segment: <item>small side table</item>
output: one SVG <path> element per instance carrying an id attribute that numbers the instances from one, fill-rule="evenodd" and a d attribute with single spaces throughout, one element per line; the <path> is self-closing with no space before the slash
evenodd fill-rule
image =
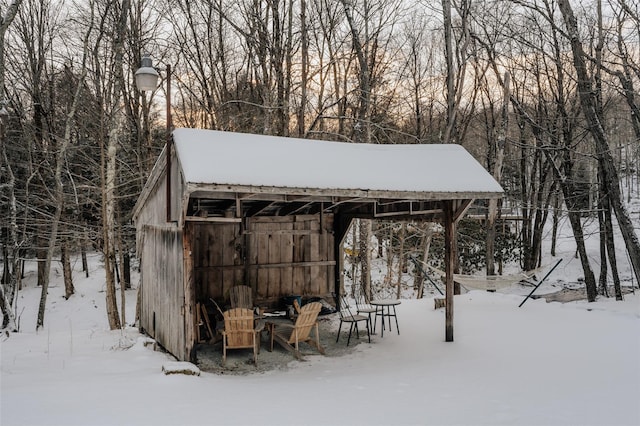
<path id="1" fill-rule="evenodd" d="M 385 322 L 384 320 L 387 316 L 389 325 L 389 331 L 391 331 L 391 317 L 395 317 L 396 329 L 399 336 L 399 329 L 397 317 L 396 306 L 402 302 L 397 299 L 384 299 L 382 300 L 373 300 L 369 303 L 376 308 L 374 320 L 374 331 L 375 329 L 375 324 L 377 321 L 377 317 L 380 316 L 381 318 L 381 337 L 384 337 Z"/>

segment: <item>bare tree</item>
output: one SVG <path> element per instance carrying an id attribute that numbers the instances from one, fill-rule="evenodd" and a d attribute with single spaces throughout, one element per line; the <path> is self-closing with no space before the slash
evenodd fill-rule
<path id="1" fill-rule="evenodd" d="M 578 31 L 577 21 L 572 8 L 568 0 L 558 0 L 558 4 L 566 25 L 567 31 L 573 54 L 573 63 L 578 77 L 578 92 L 583 113 L 587 121 L 588 128 L 595 142 L 599 165 L 602 171 L 603 183 L 609 194 L 609 198 L 616 215 L 625 244 L 630 257 L 636 279 L 640 281 L 640 244 L 622 197 L 619 186 L 619 178 L 601 120 L 597 113 L 595 100 L 590 77 L 587 68 L 586 57 Z"/>
<path id="2" fill-rule="evenodd" d="M 15 176 L 6 151 L 5 134 L 5 117 L 0 117 L 0 163 L 6 171 L 7 176 L 6 183 L 0 184 L 0 190 L 7 191 L 9 202 L 9 220 L 8 233 L 9 237 L 7 243 L 10 249 L 5 252 L 5 262 L 3 270 L 3 278 L 0 284 L 0 307 L 3 317 L 1 328 L 16 331 L 15 315 L 13 311 L 13 294 L 17 292 L 18 256 L 19 245 L 18 244 L 17 205 L 15 191 Z M 5 11 L 0 11 L 0 109 L 6 109 L 7 104 L 5 84 L 5 35 L 23 0 L 14 0 Z M 12 261 L 10 266 L 7 257 L 11 257 Z"/>
<path id="3" fill-rule="evenodd" d="M 501 109 L 499 129 L 495 144 L 495 148 L 488 151 L 495 155 L 493 165 L 493 177 L 499 182 L 501 181 L 502 173 L 509 114 L 508 110 L 510 85 L 510 75 L 506 71 L 503 80 L 503 101 Z M 496 221 L 498 214 L 498 199 L 491 199 L 489 202 L 486 225 L 486 271 L 487 275 L 495 275 L 495 250 L 496 228 Z"/>
<path id="4" fill-rule="evenodd" d="M 64 192 L 62 178 L 63 169 L 65 165 L 67 150 L 71 142 L 72 134 L 73 124 L 77 111 L 83 87 L 83 83 L 87 73 L 88 42 L 92 29 L 92 22 L 85 37 L 83 48 L 82 68 L 71 106 L 67 112 L 64 129 L 64 136 L 61 141 L 56 152 L 54 180 L 55 184 L 54 190 L 55 208 L 49 239 L 49 244 L 47 250 L 47 256 L 45 262 L 45 281 L 43 282 L 37 321 L 37 328 L 44 327 L 44 316 L 48 291 L 49 277 L 50 268 L 58 235 L 58 229 L 60 225 L 60 220 L 64 206 Z"/>
<path id="5" fill-rule="evenodd" d="M 116 298 L 115 276 L 116 248 L 116 165 L 119 139 L 122 131 L 122 111 L 121 107 L 122 91 L 124 86 L 123 63 L 127 21 L 130 11 L 130 0 L 117 1 L 119 8 L 118 20 L 116 21 L 115 36 L 113 43 L 114 61 L 113 87 L 110 101 L 108 139 L 103 161 L 105 167 L 103 171 L 103 249 L 106 274 L 106 302 L 109 324 L 111 329 L 117 329 L 121 327 Z"/>

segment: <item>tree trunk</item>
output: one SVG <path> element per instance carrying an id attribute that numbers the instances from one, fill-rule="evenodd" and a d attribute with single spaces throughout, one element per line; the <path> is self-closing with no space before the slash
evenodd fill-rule
<path id="1" fill-rule="evenodd" d="M 122 235 L 122 229 L 123 228 L 119 227 L 118 238 L 118 245 L 119 263 L 122 270 L 118 279 L 120 286 L 121 305 L 120 303 L 121 310 L 120 312 L 121 316 L 121 325 L 124 327 L 126 324 L 126 292 L 127 284 L 124 278 L 124 258 L 126 250 L 124 246 Z M 118 214 L 118 220 L 120 221 L 120 217 Z"/>
<path id="2" fill-rule="evenodd" d="M 361 287 L 364 294 L 371 295 L 371 277 L 370 272 L 371 256 L 369 248 L 369 242 L 371 235 L 371 220 L 365 219 L 360 219 L 359 228 L 359 253 L 361 269 L 361 278 L 360 276 Z"/>
<path id="3" fill-rule="evenodd" d="M 44 318 L 48 288 L 51 262 L 54 252 L 58 229 L 63 208 L 64 208 L 64 189 L 62 179 L 62 173 L 66 160 L 66 153 L 67 149 L 70 144 L 72 135 L 72 125 L 75 118 L 82 90 L 87 72 L 87 67 L 88 39 L 93 27 L 91 25 L 84 40 L 83 56 L 81 76 L 78 81 L 71 106 L 66 116 L 64 135 L 56 152 L 54 177 L 55 187 L 53 192 L 55 201 L 55 210 L 52 221 L 47 254 L 45 261 L 44 276 L 45 280 L 43 282 L 36 327 L 38 329 L 44 326 Z"/>
<path id="4" fill-rule="evenodd" d="M 85 273 L 86 278 L 90 277 L 89 276 L 89 272 L 87 256 L 86 243 L 86 238 L 82 238 L 82 239 L 80 243 L 81 254 L 82 264 L 82 269 Z"/>
<path id="5" fill-rule="evenodd" d="M 447 120 L 446 129 L 443 138 L 443 143 L 449 143 L 455 124 L 455 114 L 456 110 L 455 97 L 454 72 L 453 54 L 451 4 L 451 0 L 442 0 L 444 31 L 445 49 L 446 71 L 446 90 L 447 112 Z"/>
<path id="6" fill-rule="evenodd" d="M 359 279 L 357 275 L 358 268 L 360 261 L 359 249 L 356 248 L 356 242 L 358 241 L 359 227 L 360 226 L 356 226 L 357 221 L 353 221 L 351 226 L 352 234 L 352 248 L 350 256 L 351 258 L 351 271 L 352 287 L 358 286 Z M 355 298 L 355 289 L 352 288 L 352 294 Z"/>
<path id="7" fill-rule="evenodd" d="M 604 229 L 604 244 L 606 248 L 608 260 L 611 267 L 611 272 L 614 285 L 614 292 L 617 300 L 622 300 L 622 294 L 615 250 L 615 245 L 613 235 L 613 230 L 611 210 L 609 203 L 608 195 L 602 193 L 602 206 Z M 609 297 L 608 288 L 606 288 L 605 296 Z"/>
<path id="8" fill-rule="evenodd" d="M 116 30 L 114 45 L 114 55 L 115 59 L 114 68 L 115 72 L 109 119 L 109 133 L 105 158 L 106 168 L 104 172 L 103 187 L 103 211 L 104 259 L 106 278 L 106 308 L 109 325 L 112 330 L 121 327 L 116 298 L 116 289 L 114 271 L 116 240 L 116 172 L 118 139 L 121 133 L 120 124 L 121 109 L 120 104 L 121 96 L 124 85 L 123 66 L 124 44 L 126 33 L 127 19 L 130 7 L 130 0 L 122 0 L 121 13 Z"/>
<path id="9" fill-rule="evenodd" d="M 606 233 L 606 244 L 608 253 L 609 263 L 611 265 L 612 277 L 613 277 L 614 289 L 616 300 L 620 301 L 624 299 L 623 298 L 617 264 L 613 234 L 611 211 L 610 209 L 605 210 L 605 224 L 607 232 Z"/>
<path id="10" fill-rule="evenodd" d="M 74 288 L 71 268 L 69 255 L 68 250 L 68 244 L 65 238 L 61 243 L 60 251 L 61 249 L 61 260 L 63 271 L 64 282 L 65 288 L 65 299 L 68 300 L 75 292 Z"/>
<path id="11" fill-rule="evenodd" d="M 300 104 L 298 108 L 298 117 L 297 121 L 298 131 L 298 137 L 304 138 L 306 132 L 305 119 L 305 109 L 308 102 L 307 92 L 308 80 L 308 62 L 309 56 L 307 22 L 306 13 L 306 0 L 300 0 L 300 8 L 301 56 L 301 95 Z"/>
<path id="12" fill-rule="evenodd" d="M 44 248 L 46 243 L 48 246 L 47 240 L 44 239 L 41 232 L 38 232 L 38 235 L 36 236 L 36 240 L 38 243 L 38 248 L 36 249 L 37 263 L 37 286 L 41 287 L 46 280 L 46 262 L 47 250 Z"/>
<path id="13" fill-rule="evenodd" d="M 423 266 L 427 264 L 430 248 L 431 241 L 433 233 L 433 227 L 428 222 L 425 227 L 423 236 L 421 240 L 420 247 L 421 248 L 420 252 L 421 254 L 420 259 Z M 418 269 L 416 276 L 417 286 L 417 298 L 420 299 L 423 297 L 424 291 L 424 280 L 427 278 L 423 276 L 422 269 Z"/>
<path id="14" fill-rule="evenodd" d="M 126 289 L 132 289 L 131 282 L 131 256 L 128 250 L 124 250 L 122 262 L 122 266 L 123 280 Z"/>
<path id="15" fill-rule="evenodd" d="M 597 287 L 595 277 L 589 263 L 588 255 L 584 241 L 584 234 L 582 228 L 580 213 L 574 209 L 570 208 L 569 207 L 568 216 L 572 226 L 574 237 L 577 247 L 577 253 L 581 262 L 585 276 L 585 283 L 587 294 L 587 298 L 589 302 L 595 302 L 597 295 Z M 566 193 L 565 194 L 565 200 L 571 195 Z"/>
<path id="16" fill-rule="evenodd" d="M 345 13 L 351 32 L 352 40 L 352 44 L 358 60 L 359 70 L 358 68 L 359 99 L 356 116 L 356 122 L 354 126 L 353 135 L 354 142 L 363 143 L 371 143 L 371 124 L 369 119 L 371 98 L 371 75 L 368 58 L 353 18 L 350 3 L 346 0 L 342 0 Z M 369 223 L 369 229 L 371 228 Z"/>
<path id="17" fill-rule="evenodd" d="M 386 252 L 386 273 L 384 283 L 384 285 L 389 285 L 390 287 L 393 277 L 393 262 L 395 254 L 393 248 L 393 226 L 390 224 L 387 226 L 382 227 L 382 229 L 378 229 L 378 235 L 381 235 L 378 239 L 379 242 L 378 247 L 378 253 L 380 258 L 384 258 L 384 254 L 383 251 Z M 386 242 L 386 246 L 382 252 L 381 250 Z"/>
<path id="18" fill-rule="evenodd" d="M 398 269 L 396 285 L 396 298 L 399 299 L 401 298 L 402 282 L 403 273 L 405 269 L 405 263 L 404 248 L 406 229 L 406 223 L 402 222 L 399 236 L 398 253 Z"/>
<path id="19" fill-rule="evenodd" d="M 606 234 L 606 229 L 602 202 L 603 194 L 601 191 L 598 206 L 598 215 L 599 233 L 600 231 L 599 239 L 600 261 L 600 270 L 598 284 L 599 290 L 599 294 L 608 297 L 607 284 L 607 272 L 608 274 L 607 259 Z"/>
<path id="20" fill-rule="evenodd" d="M 556 255 L 556 249 L 557 239 L 559 220 L 561 212 L 560 191 L 556 190 L 554 193 L 553 217 L 552 230 L 552 237 L 550 253 L 554 258 Z"/>
<path id="21" fill-rule="evenodd" d="M 508 108 L 510 96 L 510 74 L 505 72 L 503 87 L 503 102 L 501 112 L 501 121 L 496 144 L 496 156 L 494 164 L 493 176 L 497 182 L 501 181 L 505 145 L 508 126 Z M 496 219 L 498 215 L 498 198 L 489 199 L 488 211 L 486 225 L 486 275 L 489 276 L 495 275 L 495 255 Z"/>
<path id="22" fill-rule="evenodd" d="M 64 207 L 64 196 L 62 178 L 62 171 L 65 160 L 66 151 L 71 135 L 71 127 L 69 122 L 67 127 L 68 135 L 65 131 L 65 137 L 61 142 L 57 150 L 55 162 L 55 172 L 54 176 L 55 182 L 54 192 L 55 204 L 55 211 L 51 223 L 51 229 L 48 240 L 48 246 L 42 272 L 43 279 L 36 326 L 36 330 L 44 326 L 44 319 L 50 276 L 51 262 L 54 254 L 61 214 Z M 73 112 L 69 114 L 75 114 L 74 110 Z"/>

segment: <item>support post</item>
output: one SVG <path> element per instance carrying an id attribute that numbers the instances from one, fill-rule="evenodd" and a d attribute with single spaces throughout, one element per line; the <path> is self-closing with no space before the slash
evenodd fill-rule
<path id="1" fill-rule="evenodd" d="M 184 303 L 183 307 L 184 335 L 184 344 L 185 352 L 183 360 L 187 360 L 191 362 L 196 362 L 196 355 L 195 344 L 197 343 L 198 329 L 199 325 L 196 319 L 196 301 L 195 286 L 193 270 L 193 252 L 192 250 L 194 238 L 194 229 L 193 224 L 186 223 L 182 232 L 183 264 Z"/>
<path id="2" fill-rule="evenodd" d="M 450 342 L 454 341 L 453 326 L 454 279 L 453 277 L 455 260 L 454 255 L 454 242 L 456 231 L 456 223 L 454 219 L 454 210 L 452 201 L 443 201 L 444 224 L 445 232 L 445 271 L 446 275 L 445 284 L 445 341 Z"/>
<path id="3" fill-rule="evenodd" d="M 166 165 L 166 221 L 170 223 L 172 218 L 171 212 L 172 208 L 171 197 L 171 154 L 173 138 L 172 133 L 171 96 L 171 74 L 172 72 L 170 64 L 166 64 L 166 68 L 167 78 L 166 82 L 167 86 L 166 101 Z"/>
<path id="4" fill-rule="evenodd" d="M 347 219 L 340 213 L 334 215 L 333 229 L 334 239 L 334 249 L 335 263 L 334 270 L 335 284 L 334 289 L 336 308 L 340 310 L 340 295 L 342 294 L 344 277 L 343 273 L 344 265 L 344 255 L 343 246 L 346 235 L 352 222 L 352 219 Z"/>

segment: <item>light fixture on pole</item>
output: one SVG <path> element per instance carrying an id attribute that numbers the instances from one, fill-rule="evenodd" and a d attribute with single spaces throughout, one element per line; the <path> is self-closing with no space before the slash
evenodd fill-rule
<path id="1" fill-rule="evenodd" d="M 171 133 L 172 131 L 171 98 L 171 75 L 172 73 L 170 64 L 166 64 L 166 149 L 166 221 L 171 222 L 171 154 L 173 138 Z M 140 91 L 151 91 L 157 88 L 159 75 L 158 70 L 153 67 L 151 56 L 146 54 L 141 57 L 141 67 L 135 73 L 136 85 Z"/>
<path id="2" fill-rule="evenodd" d="M 136 84 L 140 91 L 151 91 L 157 88 L 158 81 L 159 75 L 156 69 L 152 65 L 152 58 L 148 55 L 143 55 L 141 62 L 141 67 L 135 72 Z"/>

